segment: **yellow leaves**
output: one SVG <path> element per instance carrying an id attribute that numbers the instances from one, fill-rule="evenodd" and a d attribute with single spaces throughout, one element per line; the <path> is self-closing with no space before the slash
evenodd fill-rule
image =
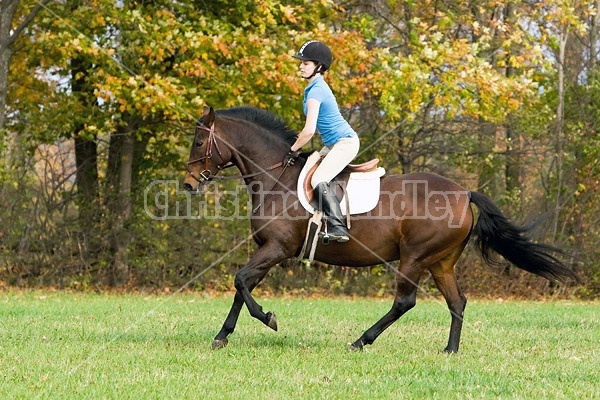
<path id="1" fill-rule="evenodd" d="M 90 21 L 90 27 L 95 28 L 101 28 L 106 26 L 107 22 L 105 17 L 103 13 L 94 13 Z"/>
<path id="2" fill-rule="evenodd" d="M 292 23 L 297 23 L 297 20 L 295 16 L 295 11 L 294 7 L 290 6 L 285 6 L 281 4 L 279 4 L 280 11 L 282 12 L 282 22 L 284 22 L 288 21 Z"/>
<path id="3" fill-rule="evenodd" d="M 177 79 L 169 77 L 163 77 L 157 74 L 150 76 L 127 76 L 120 78 L 115 76 L 107 75 L 102 84 L 98 84 L 95 93 L 99 98 L 102 98 L 106 107 L 111 104 L 119 112 L 135 112 L 143 118 L 148 117 L 156 113 L 161 113 L 166 118 L 171 118 L 179 111 L 174 104 L 176 100 L 186 92 L 186 88 L 182 86 Z"/>
<path id="4" fill-rule="evenodd" d="M 439 53 L 435 50 L 430 47 L 424 47 L 421 52 L 421 55 L 424 59 L 433 60 L 437 57 Z"/>
<path id="5" fill-rule="evenodd" d="M 217 43 L 217 48 L 224 56 L 228 57 L 230 54 L 229 48 L 228 47 L 225 43 L 221 42 Z"/>
<path id="6" fill-rule="evenodd" d="M 122 113 L 123 113 L 128 110 L 128 102 L 124 99 L 119 99 L 118 102 L 118 110 Z"/>
<path id="7" fill-rule="evenodd" d="M 390 87 L 388 100 L 396 100 L 386 104 L 386 113 L 392 107 L 404 110 L 404 114 L 394 114 L 401 118 L 410 117 L 411 113 L 418 114 L 426 104 L 432 101 L 434 106 L 445 113 L 451 118 L 458 114 L 467 114 L 475 117 L 482 116 L 489 110 L 495 107 L 499 110 L 503 108 L 512 108 L 517 104 L 501 100 L 511 94 L 503 84 L 498 74 L 485 64 L 471 65 L 454 62 L 450 65 L 445 57 L 437 61 L 441 64 L 432 64 L 430 59 L 420 59 L 415 59 L 416 63 L 409 61 L 404 62 L 400 61 L 395 67 L 403 71 L 399 80 L 395 79 L 383 85 Z M 501 111 L 502 117 L 506 112 Z"/>
<path id="8" fill-rule="evenodd" d="M 134 76 L 130 76 L 127 81 L 126 84 L 127 86 L 132 87 L 137 87 L 138 85 L 138 83 L 135 77 Z"/>
<path id="9" fill-rule="evenodd" d="M 509 98 L 507 102 L 508 108 L 510 111 L 517 110 L 522 104 L 522 102 L 515 98 Z"/>
<path id="10" fill-rule="evenodd" d="M 145 118 L 152 113 L 173 114 L 174 103 L 188 109 L 208 102 L 221 108 L 231 105 L 251 104 L 268 108 L 280 107 L 284 118 L 295 114 L 299 110 L 305 82 L 297 75 L 297 63 L 290 56 L 303 40 L 317 36 L 335 48 L 335 62 L 330 77 L 335 91 L 343 94 L 339 102 L 352 108 L 362 101 L 366 95 L 378 91 L 374 86 L 383 79 L 372 80 L 377 50 L 368 49 L 360 32 L 330 29 L 331 21 L 324 18 L 336 2 L 325 0 L 327 11 L 317 2 L 282 2 L 278 0 L 258 0 L 254 2 L 232 2 L 225 15 L 213 15 L 182 3 L 178 7 L 124 6 L 102 13 L 80 13 L 71 21 L 87 34 L 87 25 L 115 27 L 111 30 L 88 35 L 109 50 L 102 49 L 88 40 L 65 29 L 64 46 L 71 53 L 60 57 L 66 59 L 81 51 L 94 56 L 94 63 L 102 69 L 96 76 L 95 94 L 102 102 L 102 108 L 116 112 L 130 112 Z M 141 75 L 132 76 L 119 63 Z M 316 15 L 306 26 L 302 21 Z M 178 11 L 176 16 L 169 9 Z"/>
<path id="11" fill-rule="evenodd" d="M 575 196 L 580 196 L 585 192 L 587 191 L 587 187 L 582 183 L 578 183 L 577 188 L 577 189 L 575 192 Z"/>
<path id="12" fill-rule="evenodd" d="M 77 37 L 73 39 L 70 44 L 72 48 L 78 51 L 82 51 L 81 41 L 79 37 Z M 82 39 L 85 40 L 85 39 L 86 38 Z"/>

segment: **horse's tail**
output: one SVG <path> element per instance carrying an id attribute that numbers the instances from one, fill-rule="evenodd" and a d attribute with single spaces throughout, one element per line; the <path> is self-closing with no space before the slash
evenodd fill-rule
<path id="1" fill-rule="evenodd" d="M 498 264 L 489 250 L 493 250 L 519 268 L 553 281 L 567 282 L 571 279 L 578 281 L 578 276 L 551 253 L 565 254 L 562 250 L 549 245 L 532 242 L 526 235 L 530 229 L 512 224 L 508 219 L 489 198 L 479 192 L 471 192 L 471 201 L 479 208 L 479 217 L 473 231 L 477 236 L 476 244 L 485 262 L 491 265 Z"/>

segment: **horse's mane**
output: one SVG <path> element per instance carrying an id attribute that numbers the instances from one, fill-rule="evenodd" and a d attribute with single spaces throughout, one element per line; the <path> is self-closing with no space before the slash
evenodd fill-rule
<path id="1" fill-rule="evenodd" d="M 291 146 L 296 141 L 297 133 L 290 128 L 282 119 L 273 113 L 262 109 L 248 106 L 243 106 L 220 110 L 216 110 L 216 114 L 231 118 L 239 119 L 254 123 L 260 126 L 270 133 L 280 138 L 286 142 Z"/>

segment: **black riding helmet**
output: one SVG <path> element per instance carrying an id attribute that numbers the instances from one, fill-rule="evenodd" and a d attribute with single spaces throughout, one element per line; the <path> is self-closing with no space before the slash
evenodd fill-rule
<path id="1" fill-rule="evenodd" d="M 321 73 L 326 71 L 330 67 L 333 60 L 333 56 L 328 46 L 321 42 L 312 40 L 303 44 L 296 55 L 293 56 L 294 58 L 305 61 L 312 61 L 316 63 L 321 68 L 317 68 L 317 72 Z"/>

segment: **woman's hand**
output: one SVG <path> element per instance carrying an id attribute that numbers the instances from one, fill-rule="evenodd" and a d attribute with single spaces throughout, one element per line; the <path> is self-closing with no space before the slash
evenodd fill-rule
<path id="1" fill-rule="evenodd" d="M 293 166 L 295 162 L 299 155 L 299 152 L 297 151 L 292 151 L 290 148 L 290 150 L 284 158 L 283 162 L 283 166 L 286 167 Z"/>

